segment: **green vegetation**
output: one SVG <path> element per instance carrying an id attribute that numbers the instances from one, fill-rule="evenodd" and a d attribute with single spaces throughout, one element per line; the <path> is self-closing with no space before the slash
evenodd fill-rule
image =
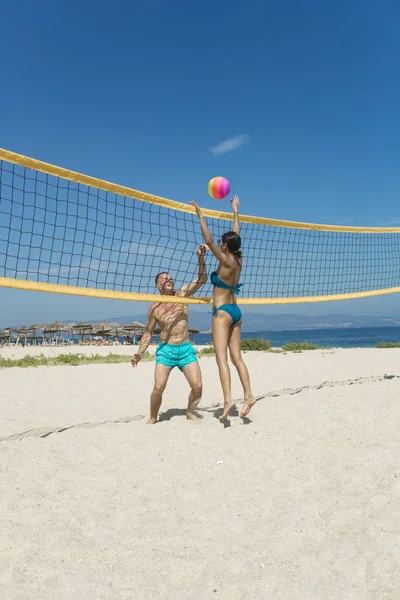
<path id="1" fill-rule="evenodd" d="M 110 354 L 103 356 L 96 354 L 92 355 L 74 354 L 61 354 L 55 357 L 45 357 L 43 354 L 38 356 L 31 356 L 27 355 L 20 359 L 7 359 L 0 356 L 0 368 L 23 367 L 21 368 L 44 366 L 59 366 L 63 365 L 76 366 L 87 364 L 128 363 L 131 361 L 131 356 L 127 355 Z M 151 361 L 156 358 L 147 352 L 142 356 L 142 361 Z"/>
<path id="2" fill-rule="evenodd" d="M 271 341 L 258 338 L 253 339 L 245 339 L 241 340 L 241 349 L 243 352 L 252 351 L 267 351 L 272 353 L 291 352 L 300 352 L 304 350 L 309 350 L 322 349 L 311 343 L 305 341 L 303 342 L 290 342 L 281 349 L 272 347 Z M 215 355 L 215 351 L 213 346 L 209 346 L 198 352 L 198 357 Z"/>
<path id="3" fill-rule="evenodd" d="M 304 341 L 306 342 L 290 342 L 286 344 L 286 345 L 282 347 L 282 350 L 288 352 L 300 352 L 304 350 L 315 350 L 319 348 L 315 345 L 311 343 Z"/>
<path id="4" fill-rule="evenodd" d="M 247 339 L 241 340 L 241 349 L 243 352 L 250 351 L 272 351 L 272 345 L 270 341 L 259 338 L 255 339 Z M 207 356 L 211 356 L 215 355 L 214 347 L 211 345 L 204 348 L 200 351 L 198 351 L 198 357 Z"/>
<path id="5" fill-rule="evenodd" d="M 383 342 L 378 342 L 376 346 L 378 348 L 400 348 L 400 342 L 395 342 L 385 341 L 381 341 Z"/>
<path id="6" fill-rule="evenodd" d="M 0 356 L 0 368 L 22 367 L 57 366 L 65 365 L 74 366 L 78 366 L 88 364 L 97 364 L 128 363 L 132 360 L 130 355 L 124 355 L 110 354 L 103 356 L 96 354 L 89 355 L 81 354 L 67 354 L 65 353 L 55 357 L 46 357 L 42 354 L 37 356 L 31 356 L 27 355 L 20 359 L 7 359 Z M 291 352 L 300 352 L 304 350 L 314 350 L 319 348 L 315 345 L 308 342 L 290 342 L 281 349 L 278 348 L 274 349 L 270 341 L 260 338 L 241 340 L 241 349 L 243 352 L 252 351 L 261 351 L 274 353 Z M 210 345 L 197 352 L 198 357 L 215 356 L 214 346 Z M 377 348 L 389 348 L 400 347 L 400 342 L 378 342 Z M 142 361 L 155 361 L 155 356 L 146 352 L 143 356 Z"/>
<path id="7" fill-rule="evenodd" d="M 241 340 L 241 351 L 267 351 L 271 350 L 272 346 L 271 342 L 269 340 L 265 340 L 261 338 L 256 338 L 252 339 L 245 339 Z"/>
<path id="8" fill-rule="evenodd" d="M 215 350 L 213 346 L 208 346 L 199 351 L 197 351 L 197 355 L 198 357 L 207 356 L 214 356 L 215 354 Z"/>

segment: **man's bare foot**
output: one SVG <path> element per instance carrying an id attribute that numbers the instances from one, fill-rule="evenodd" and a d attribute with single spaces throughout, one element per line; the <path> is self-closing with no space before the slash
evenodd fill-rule
<path id="1" fill-rule="evenodd" d="M 157 420 L 156 418 L 150 418 L 147 422 L 146 424 L 156 424 Z"/>
<path id="2" fill-rule="evenodd" d="M 195 422 L 200 420 L 193 412 L 187 411 L 186 416 L 187 420 Z"/>
<path id="3" fill-rule="evenodd" d="M 189 397 L 189 401 L 187 406 L 186 415 L 187 419 L 191 421 L 198 421 L 199 419 L 195 414 L 196 409 L 200 402 L 201 398 L 199 397 L 195 397 L 195 396 L 192 391 Z"/>
<path id="4" fill-rule="evenodd" d="M 251 397 L 244 400 L 241 412 L 240 413 L 240 417 L 244 417 L 248 415 L 251 409 L 254 405 L 256 403 L 256 399 L 253 397 Z"/>
<path id="5" fill-rule="evenodd" d="M 235 406 L 235 402 L 231 400 L 229 403 L 225 403 L 224 405 L 224 409 L 223 413 L 219 418 L 220 421 L 222 421 L 226 419 L 229 415 L 230 410 Z"/>

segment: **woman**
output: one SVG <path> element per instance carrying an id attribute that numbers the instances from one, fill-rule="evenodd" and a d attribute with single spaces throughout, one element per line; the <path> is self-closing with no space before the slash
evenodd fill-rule
<path id="1" fill-rule="evenodd" d="M 227 350 L 229 346 L 231 360 L 238 372 L 244 390 L 244 402 L 240 416 L 245 417 L 250 411 L 256 401 L 251 391 L 248 371 L 242 357 L 240 344 L 242 317 L 241 311 L 235 300 L 235 294 L 239 293 L 240 286 L 239 281 L 242 268 L 242 260 L 239 218 L 239 199 L 236 195 L 231 203 L 234 214 L 234 222 L 233 231 L 228 232 L 223 235 L 218 246 L 214 241 L 208 228 L 199 206 L 194 201 L 190 202 L 196 209 L 205 243 L 220 263 L 217 270 L 212 273 L 210 279 L 214 287 L 212 329 L 213 340 L 224 398 L 224 410 L 220 420 L 224 420 L 228 417 L 230 410 L 234 405 L 231 394 L 231 379 L 227 356 Z"/>

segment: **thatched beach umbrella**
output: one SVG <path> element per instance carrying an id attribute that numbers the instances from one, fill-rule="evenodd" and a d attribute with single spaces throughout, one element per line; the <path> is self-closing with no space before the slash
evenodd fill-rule
<path id="1" fill-rule="evenodd" d="M 142 334 L 146 328 L 145 325 L 144 325 L 137 321 L 132 321 L 131 323 L 124 325 L 124 329 L 129 332 L 130 335 L 134 335 L 134 336 Z"/>
<path id="2" fill-rule="evenodd" d="M 91 335 L 93 330 L 93 324 L 86 322 L 82 322 L 75 324 L 75 325 L 73 329 L 79 335 L 80 335 L 82 340 L 85 335 Z"/>
<path id="3" fill-rule="evenodd" d="M 66 332 L 68 327 L 66 324 L 60 321 L 54 321 L 53 323 L 47 324 L 43 326 L 43 333 L 46 334 L 58 334 L 62 332 Z M 56 341 L 58 344 L 58 335 Z"/>
<path id="4" fill-rule="evenodd" d="M 76 324 L 75 324 L 73 328 L 76 331 L 80 334 L 83 334 L 87 335 L 91 333 L 92 333 L 93 325 L 92 323 L 84 322 L 80 322 Z"/>
<path id="5" fill-rule="evenodd" d="M 10 343 L 11 335 L 11 330 L 9 329 L 4 329 L 0 331 L 0 341 L 2 342 L 6 340 L 8 340 L 8 343 Z"/>
<path id="6" fill-rule="evenodd" d="M 17 344 L 18 342 L 20 337 L 23 337 L 24 339 L 25 345 L 26 345 L 28 334 L 31 331 L 33 331 L 30 326 L 25 326 L 18 328 L 14 329 L 14 330 L 18 335 L 17 340 Z"/>
<path id="7" fill-rule="evenodd" d="M 66 324 L 60 321 L 55 321 L 51 323 L 43 326 L 43 331 L 46 333 L 56 333 L 63 332 L 67 331 L 68 327 Z"/>
<path id="8" fill-rule="evenodd" d="M 28 330 L 27 327 L 28 326 L 24 326 L 14 329 L 15 332 L 19 334 L 26 334 Z"/>
<path id="9" fill-rule="evenodd" d="M 81 322 L 74 325 L 74 329 L 78 330 L 83 329 L 91 329 L 93 328 L 93 324 L 86 322 Z"/>
<path id="10" fill-rule="evenodd" d="M 111 323 L 111 330 L 114 331 L 122 332 L 126 333 L 127 330 L 126 329 L 124 325 L 118 322 L 115 322 Z M 122 335 L 122 333 L 118 334 L 121 335 Z"/>
<path id="11" fill-rule="evenodd" d="M 139 322 L 134 320 L 134 321 L 123 326 L 126 328 L 131 328 L 136 327 L 140 329 L 145 329 L 145 325 L 144 325 Z"/>
<path id="12" fill-rule="evenodd" d="M 190 328 L 188 329 L 189 333 L 189 338 L 193 343 L 194 341 L 194 337 L 195 335 L 200 333 L 201 332 L 197 329 L 193 328 Z"/>
<path id="13" fill-rule="evenodd" d="M 105 335 L 108 337 L 108 336 L 113 337 L 125 336 L 129 333 L 128 332 L 126 329 L 125 330 L 121 324 L 119 327 L 113 327 L 109 330 L 107 331 Z"/>
<path id="14" fill-rule="evenodd" d="M 37 336 L 37 331 L 43 331 L 43 330 L 45 326 L 44 324 L 34 324 L 26 327 L 27 331 L 32 331 L 33 333 L 33 338 L 36 340 L 37 337 L 41 337 L 42 336 Z"/>
<path id="15" fill-rule="evenodd" d="M 68 341 L 70 341 L 70 337 L 72 336 L 72 340 L 74 340 L 75 327 L 75 323 L 71 322 L 66 324 L 66 328 L 65 330 L 67 333 L 68 337 Z"/>
<path id="16" fill-rule="evenodd" d="M 36 331 L 40 330 L 44 330 L 42 329 L 46 326 L 43 324 L 34 324 L 30 326 L 25 327 L 27 328 L 25 329 L 30 330 L 37 332 Z"/>
<path id="17" fill-rule="evenodd" d="M 13 332 L 15 332 L 15 328 L 11 326 L 6 326 L 3 330 L 2 329 L 3 337 L 9 337 L 9 343 L 13 335 Z M 8 331 L 8 335 L 7 333 Z"/>
<path id="18" fill-rule="evenodd" d="M 96 335 L 100 335 L 104 336 L 107 332 L 111 330 L 113 326 L 113 324 L 106 321 L 102 321 L 93 325 L 93 333 Z"/>
<path id="19" fill-rule="evenodd" d="M 45 326 L 44 324 L 34 324 L 26 327 L 27 332 L 31 331 L 32 333 L 32 337 L 34 340 L 36 345 L 36 341 L 38 337 L 43 337 L 41 336 L 37 336 L 37 331 L 43 331 L 43 330 Z"/>
<path id="20" fill-rule="evenodd" d="M 104 334 L 108 337 L 116 337 L 127 336 L 129 332 L 123 324 L 117 322 L 109 324 L 111 325 L 111 329 L 110 329 Z"/>

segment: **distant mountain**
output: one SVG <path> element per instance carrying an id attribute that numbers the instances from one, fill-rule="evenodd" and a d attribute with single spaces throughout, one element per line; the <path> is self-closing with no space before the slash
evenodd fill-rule
<path id="1" fill-rule="evenodd" d="M 393 327 L 400 326 L 400 317 L 391 317 L 361 316 L 341 314 L 335 314 L 319 316 L 311 316 L 291 314 L 269 315 L 264 313 L 248 312 L 246 309 L 244 317 L 243 331 L 249 332 L 264 331 L 313 329 L 379 327 Z M 208 331 L 211 326 L 211 314 L 208 312 L 201 312 L 190 309 L 189 316 L 190 314 L 189 322 L 191 327 L 204 331 Z M 140 315 L 120 316 L 114 316 L 106 318 L 106 321 L 126 323 L 135 320 L 145 324 L 147 320 L 147 314 L 138 314 Z"/>
<path id="2" fill-rule="evenodd" d="M 244 314 L 243 332 L 301 330 L 345 328 L 382 327 L 400 327 L 400 316 L 389 317 L 349 315 L 343 314 L 329 314 L 321 316 L 313 316 L 290 314 L 272 315 L 248 311 L 245 307 Z M 208 332 L 211 327 L 211 309 L 202 311 L 189 309 L 189 322 L 190 326 L 203 332 Z M 118 322 L 125 324 L 135 320 L 146 325 L 147 314 L 134 314 L 126 316 L 109 316 L 104 319 L 109 322 Z M 67 323 L 76 322 L 83 320 L 87 320 L 94 323 L 100 320 L 71 318 L 63 320 Z M 19 327 L 25 324 L 13 324 Z"/>

